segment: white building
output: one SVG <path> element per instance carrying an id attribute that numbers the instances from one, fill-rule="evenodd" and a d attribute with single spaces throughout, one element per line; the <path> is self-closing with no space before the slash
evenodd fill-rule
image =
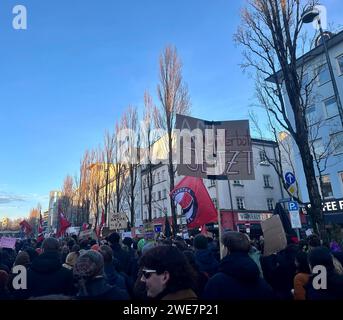
<path id="1" fill-rule="evenodd" d="M 323 182 L 322 194 L 323 198 L 331 202 L 343 197 L 343 133 L 342 122 L 340 118 L 332 83 L 324 50 L 324 46 L 317 42 L 317 46 L 297 60 L 299 72 L 303 68 L 304 72 L 303 83 L 305 83 L 313 80 L 313 86 L 311 90 L 311 102 L 306 111 L 306 117 L 309 125 L 310 137 L 310 142 L 314 147 L 316 155 L 323 155 L 324 157 L 320 164 Z M 331 36 L 327 43 L 330 58 L 341 101 L 343 101 L 343 30 L 337 34 Z M 292 143 L 292 157 L 294 161 L 295 175 L 297 179 L 299 188 L 299 195 L 304 202 L 308 202 L 309 198 L 302 163 L 298 149 L 294 143 Z M 327 222 L 343 223 L 343 210 L 337 210 L 334 215 L 327 215 L 328 219 Z M 287 112 L 290 119 L 294 124 L 290 103 L 286 94 L 285 99 Z M 319 183 L 319 171 L 316 169 L 317 178 Z"/>
<path id="2" fill-rule="evenodd" d="M 222 217 L 222 224 L 224 228 L 235 229 L 235 230 L 248 228 L 252 230 L 259 229 L 260 221 L 270 217 L 276 203 L 283 198 L 283 193 L 280 181 L 273 167 L 268 163 L 267 158 L 271 160 L 275 159 L 276 155 L 275 149 L 277 145 L 275 142 L 266 140 L 252 139 L 253 156 L 255 176 L 255 180 L 236 180 L 230 181 L 230 186 L 228 181 L 218 181 L 219 196 L 219 205 Z M 165 212 L 170 218 L 171 214 L 169 191 L 169 179 L 168 168 L 166 164 L 158 164 L 153 166 L 152 211 L 152 220 L 153 224 L 164 224 L 165 218 Z M 147 167 L 142 170 L 142 215 L 142 221 L 146 221 L 149 217 L 148 206 Z M 216 207 L 218 206 L 218 200 L 216 196 L 215 180 L 204 179 L 204 183 Z M 184 223 L 182 219 L 180 207 L 178 207 L 178 224 Z M 175 180 L 175 186 L 184 177 L 176 175 Z"/>

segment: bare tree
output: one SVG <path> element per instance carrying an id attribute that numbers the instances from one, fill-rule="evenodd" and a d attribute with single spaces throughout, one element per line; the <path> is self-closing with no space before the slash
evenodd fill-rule
<path id="1" fill-rule="evenodd" d="M 139 162 L 140 152 L 140 134 L 138 128 L 138 117 L 137 108 L 129 106 L 122 117 L 123 129 L 127 133 L 123 134 L 126 136 L 127 140 L 125 158 L 125 162 L 127 169 L 127 176 L 125 176 L 124 188 L 126 201 L 129 207 L 130 215 L 130 221 L 131 227 L 135 225 L 135 204 L 137 192 L 136 183 L 137 185 L 137 175 Z"/>
<path id="2" fill-rule="evenodd" d="M 314 164 L 309 141 L 309 134 L 304 113 L 307 105 L 301 93 L 303 76 L 297 65 L 297 54 L 304 49 L 304 40 L 301 36 L 302 23 L 301 16 L 311 3 L 302 4 L 297 0 L 248 0 L 247 6 L 242 12 L 242 22 L 235 36 L 235 41 L 245 48 L 243 68 L 251 67 L 255 69 L 260 78 L 266 78 L 270 81 L 257 81 L 258 95 L 261 103 L 265 106 L 272 117 L 294 140 L 298 148 L 303 165 L 311 207 L 310 214 L 315 232 L 322 237 L 326 238 L 326 233 L 322 210 L 321 198 L 316 177 Z M 283 95 L 283 90 L 287 93 L 292 113 L 292 118 L 287 114 L 285 102 Z"/>
<path id="3" fill-rule="evenodd" d="M 115 206 L 116 212 L 120 212 L 122 207 L 122 201 L 123 189 L 125 180 L 126 170 L 125 164 L 123 162 L 123 155 L 120 153 L 123 149 L 121 143 L 124 143 L 120 140 L 121 132 L 123 126 L 123 122 L 115 124 L 115 136 L 116 136 L 114 148 L 114 178 L 115 200 Z"/>
<path id="4" fill-rule="evenodd" d="M 92 160 L 89 168 L 90 172 L 90 208 L 94 216 L 94 224 L 93 229 L 96 230 L 100 214 L 100 207 L 102 204 L 101 193 L 101 189 L 104 184 L 103 165 L 104 167 L 103 160 L 103 153 L 100 147 L 96 150 L 92 150 L 90 158 Z"/>
<path id="5" fill-rule="evenodd" d="M 170 191 L 174 189 L 175 169 L 173 163 L 173 130 L 175 123 L 176 114 L 188 114 L 190 109 L 190 101 L 187 86 L 184 84 L 182 76 L 182 66 L 175 47 L 168 46 L 160 57 L 159 68 L 160 66 L 159 72 L 160 82 L 157 88 L 158 95 L 160 103 L 159 111 L 156 115 L 156 125 L 157 127 L 165 130 L 167 134 L 168 169 L 170 186 Z M 175 235 L 178 231 L 176 209 L 174 201 L 170 198 L 170 202 L 173 220 L 173 229 Z"/>
<path id="6" fill-rule="evenodd" d="M 152 99 L 149 93 L 145 91 L 144 98 L 144 109 L 143 122 L 144 128 L 142 136 L 142 142 L 145 147 L 144 157 L 145 171 L 146 172 L 145 177 L 143 180 L 144 202 L 146 198 L 146 203 L 148 206 L 148 221 L 151 222 L 152 220 L 152 194 L 154 177 L 153 162 L 153 150 L 152 148 L 156 138 L 154 134 L 153 125 L 154 111 L 155 107 Z M 148 193 L 144 192 L 146 187 L 147 192 Z"/>
<path id="7" fill-rule="evenodd" d="M 105 190 L 103 202 L 104 208 L 104 215 L 105 221 L 107 221 L 108 211 L 109 213 L 110 200 L 112 197 L 113 190 L 112 185 L 110 180 L 111 176 L 111 171 L 113 168 L 114 155 L 115 147 L 115 135 L 111 134 L 107 131 L 106 130 L 104 141 L 104 148 L 103 153 L 104 153 L 103 157 L 105 161 L 104 162 L 104 170 L 105 186 Z"/>
<path id="8" fill-rule="evenodd" d="M 77 184 L 78 188 L 76 192 L 77 196 L 78 216 L 78 225 L 82 225 L 84 223 L 89 223 L 90 207 L 90 182 L 91 174 L 90 167 L 92 164 L 91 153 L 87 150 L 86 150 L 81 161 L 80 166 L 80 176 L 79 180 Z"/>

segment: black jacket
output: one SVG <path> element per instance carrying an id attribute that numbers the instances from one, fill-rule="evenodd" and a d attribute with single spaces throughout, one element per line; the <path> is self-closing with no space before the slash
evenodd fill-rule
<path id="1" fill-rule="evenodd" d="M 109 285 L 106 280 L 103 276 L 100 276 L 90 280 L 86 283 L 86 287 L 87 293 L 82 292 L 80 291 L 77 296 L 77 299 L 82 300 L 129 300 L 129 297 L 126 291 L 114 286 Z"/>
<path id="2" fill-rule="evenodd" d="M 343 300 L 343 276 L 333 273 L 327 273 L 327 289 L 315 289 L 313 285 L 313 280 L 315 276 L 311 276 L 308 283 L 305 287 L 306 293 L 306 300 Z"/>
<path id="3" fill-rule="evenodd" d="M 203 298 L 211 300 L 269 300 L 274 299 L 274 295 L 272 289 L 264 279 L 260 278 L 259 269 L 255 262 L 251 259 L 247 253 L 240 253 L 232 253 L 223 258 L 219 267 L 219 273 L 215 274 L 207 283 L 204 290 Z"/>
<path id="4" fill-rule="evenodd" d="M 195 251 L 195 261 L 197 265 L 200 272 L 204 272 L 210 276 L 210 277 L 214 275 L 218 270 L 219 264 L 215 257 L 214 258 L 213 252 L 209 249 L 201 249 Z"/>
<path id="5" fill-rule="evenodd" d="M 35 296 L 39 296 L 55 294 L 59 294 L 70 295 L 74 294 L 73 277 L 72 271 L 62 267 L 62 265 L 59 253 L 55 252 L 46 252 L 37 257 L 32 263 L 31 267 L 28 271 L 27 276 L 28 280 L 27 287 L 27 293 L 28 297 Z"/>

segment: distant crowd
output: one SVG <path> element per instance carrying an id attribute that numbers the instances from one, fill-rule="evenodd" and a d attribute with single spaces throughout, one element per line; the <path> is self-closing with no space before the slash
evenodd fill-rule
<path id="1" fill-rule="evenodd" d="M 287 247 L 279 252 L 267 256 L 263 255 L 263 239 L 251 241 L 246 234 L 233 231 L 226 231 L 220 240 L 224 250 L 223 258 L 220 259 L 219 241 L 201 234 L 186 240 L 180 237 L 156 240 L 121 238 L 118 233 L 113 233 L 104 239 L 99 241 L 92 239 L 79 239 L 75 236 L 62 239 L 50 237 L 40 241 L 29 239 L 17 241 L 15 249 L 0 248 L 0 300 L 75 300 L 176 300 L 326 300 L 343 299 L 343 253 L 341 248 L 335 241 L 325 247 L 317 236 L 313 235 L 299 242 L 289 237 Z M 26 267 L 25 289 L 17 289 L 13 284 L 17 274 L 13 268 L 20 265 Z M 319 289 L 315 283 L 317 265 L 325 268 L 325 282 Z"/>

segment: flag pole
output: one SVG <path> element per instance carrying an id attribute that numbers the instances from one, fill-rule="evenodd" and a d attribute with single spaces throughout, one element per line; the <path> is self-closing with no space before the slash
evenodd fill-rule
<path id="1" fill-rule="evenodd" d="M 218 179 L 216 179 L 215 182 L 216 189 L 217 209 L 218 230 L 219 243 L 220 253 L 220 259 L 222 259 L 224 254 L 224 248 L 221 243 L 222 233 L 221 221 L 220 206 L 220 199 L 219 192 Z M 215 158 L 216 164 L 216 169 L 218 166 L 218 158 L 216 144 L 217 140 L 217 136 L 215 126 L 213 122 L 212 121 L 213 139 L 213 157 Z"/>
<path id="2" fill-rule="evenodd" d="M 224 248 L 221 242 L 222 234 L 221 217 L 220 211 L 220 207 L 219 203 L 220 203 L 219 199 L 219 195 L 218 180 L 216 180 L 216 191 L 217 207 L 218 219 L 219 237 L 219 241 L 220 255 L 220 259 L 222 259 L 224 254 Z"/>

